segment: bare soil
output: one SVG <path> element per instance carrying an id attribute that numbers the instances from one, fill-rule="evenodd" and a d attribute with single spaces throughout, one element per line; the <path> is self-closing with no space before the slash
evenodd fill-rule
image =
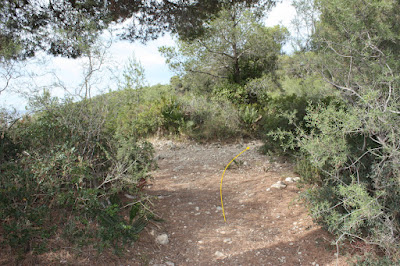
<path id="1" fill-rule="evenodd" d="M 272 162 L 270 158 L 258 152 L 262 142 L 253 141 L 248 143 L 199 145 L 195 143 L 182 143 L 163 140 L 152 140 L 157 152 L 159 169 L 153 173 L 154 178 L 146 189 L 149 194 L 157 197 L 154 207 L 155 212 L 166 221 L 148 227 L 131 252 L 136 252 L 136 263 L 154 265 L 337 265 L 347 265 L 345 258 L 335 256 L 336 248 L 331 245 L 333 238 L 312 221 L 299 198 L 300 189 L 295 183 L 291 183 L 284 189 L 269 188 L 277 181 L 296 176 L 291 165 L 284 162 Z M 227 164 L 246 147 L 251 147 L 239 157 L 226 172 L 223 180 L 222 191 L 226 221 L 224 222 L 221 206 L 220 193 L 221 176 Z M 169 243 L 165 245 L 158 244 L 154 239 L 163 232 L 169 236 Z"/>
<path id="2" fill-rule="evenodd" d="M 284 189 L 269 188 L 273 184 L 288 177 L 296 177 L 291 164 L 284 162 L 272 161 L 270 157 L 261 154 L 257 151 L 261 146 L 261 142 L 253 141 L 246 143 L 223 144 L 215 143 L 202 145 L 192 142 L 151 139 L 155 148 L 159 168 L 152 173 L 153 177 L 144 188 L 154 204 L 151 209 L 165 221 L 150 223 L 141 234 L 139 240 L 131 246 L 126 247 L 124 257 L 119 257 L 109 251 L 98 254 L 96 250 L 88 248 L 78 251 L 73 248 L 62 248 L 38 256 L 28 255 L 18 264 L 31 265 L 67 264 L 72 265 L 251 265 L 347 265 L 346 258 L 341 256 L 337 259 L 335 255 L 336 247 L 331 245 L 334 238 L 312 221 L 299 197 L 301 190 L 296 183 L 291 183 Z M 223 181 L 222 190 L 226 222 L 224 220 L 221 207 L 220 190 L 221 176 L 226 165 L 247 146 L 251 148 L 239 157 L 226 172 Z M 13 264 L 17 261 L 7 256 L 11 254 L 11 250 L 2 250 L 0 254 L 8 257 L 0 258 L 0 264 Z M 168 244 L 160 244 L 155 239 L 162 234 L 168 234 Z"/>

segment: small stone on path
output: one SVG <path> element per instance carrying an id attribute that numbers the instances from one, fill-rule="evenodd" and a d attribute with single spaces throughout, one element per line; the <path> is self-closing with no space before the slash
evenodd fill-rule
<path id="1" fill-rule="evenodd" d="M 294 183 L 295 182 L 293 178 L 292 177 L 288 177 L 284 180 L 289 183 Z"/>
<path id="2" fill-rule="evenodd" d="M 276 188 L 281 189 L 286 188 L 286 184 L 281 181 L 278 181 L 278 182 L 272 185 L 271 188 Z"/>
<path id="3" fill-rule="evenodd" d="M 220 258 L 224 257 L 224 254 L 222 252 L 218 251 L 216 251 L 215 253 L 215 257 L 216 255 L 219 259 Z"/>
<path id="4" fill-rule="evenodd" d="M 163 245 L 167 245 L 169 242 L 168 235 L 166 234 L 162 234 L 158 236 L 157 235 L 156 242 L 159 244 Z"/>
<path id="5" fill-rule="evenodd" d="M 231 244 L 232 243 L 232 239 L 231 238 L 227 238 L 222 241 L 225 243 Z"/>

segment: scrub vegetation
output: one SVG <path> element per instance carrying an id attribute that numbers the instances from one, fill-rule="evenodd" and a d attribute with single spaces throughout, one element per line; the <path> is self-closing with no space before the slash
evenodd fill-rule
<path id="1" fill-rule="evenodd" d="M 41 50 L 72 57 L 96 54 L 91 46 L 98 33 L 112 22 L 122 22 L 130 11 L 143 14 L 142 23 L 148 23 L 148 32 L 130 27 L 123 37 L 148 39 L 165 30 L 173 33 L 177 41 L 175 47 L 159 47 L 168 65 L 176 74 L 167 85 L 145 86 L 142 66 L 133 59 L 126 68 L 118 90 L 93 97 L 85 90 L 77 97 L 58 98 L 51 96 L 51 87 L 30 99 L 29 114 L 21 116 L 4 108 L 0 114 L 0 219 L 1 245 L 11 247 L 21 258 L 28 252 L 44 253 L 49 249 L 48 240 L 60 237 L 76 246 L 91 245 L 100 250 L 110 248 L 118 253 L 124 244 L 135 241 L 148 222 L 159 219 L 151 210 L 151 199 L 141 190 L 156 165 L 153 159 L 153 147 L 146 139 L 153 136 L 188 138 L 201 142 L 226 141 L 243 138 L 261 139 L 264 143 L 263 152 L 289 158 L 295 163 L 304 187 L 302 197 L 313 219 L 338 238 L 335 243 L 338 253 L 342 245 L 354 241 L 373 247 L 373 256 L 357 258 L 361 265 L 391 265 L 400 259 L 400 82 L 400 45 L 399 2 L 387 0 L 329 0 L 294 0 L 293 4 L 298 12 L 295 22 L 299 33 L 308 33 L 301 38 L 293 38 L 283 26 L 265 27 L 261 20 L 275 1 L 223 1 L 211 12 L 205 0 L 197 13 L 193 13 L 192 29 L 185 28 L 191 24 L 166 15 L 172 7 L 162 3 L 152 9 L 137 4 L 138 9 L 119 10 L 113 0 L 107 16 L 101 18 L 97 25 L 82 21 L 81 30 L 87 34 L 81 38 L 59 30 L 59 40 L 52 39 L 49 47 L 43 44 L 43 29 L 49 25 L 57 29 L 69 20 L 56 20 L 57 9 L 67 8 L 72 18 L 81 12 L 99 16 L 95 10 L 105 8 L 93 1 L 93 6 L 76 1 L 61 1 L 48 16 L 29 4 L 9 0 L 0 5 L 1 16 L 11 21 L 0 31 L 0 63 L 6 82 L 13 62 L 22 61 Z M 40 23 L 19 22 L 18 14 L 11 13 L 12 7 L 43 17 Z M 28 35 L 17 36 L 9 30 L 32 27 L 32 35 L 37 34 L 36 42 L 26 39 Z M 284 43 L 292 43 L 295 51 L 289 55 L 282 52 Z M 69 37 L 74 41 L 70 50 L 64 48 Z M 194 12 L 191 7 L 180 11 Z M 150 16 L 158 18 L 151 23 Z"/>

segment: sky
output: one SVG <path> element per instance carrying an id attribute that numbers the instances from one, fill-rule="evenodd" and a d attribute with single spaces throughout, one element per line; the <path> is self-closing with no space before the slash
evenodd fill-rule
<path id="1" fill-rule="evenodd" d="M 151 41 L 145 44 L 137 43 L 131 43 L 127 41 L 115 41 L 108 50 L 105 62 L 103 64 L 103 71 L 99 73 L 92 85 L 92 93 L 96 94 L 115 89 L 117 82 L 115 78 L 115 73 L 120 73 L 129 60 L 133 55 L 141 64 L 145 70 L 145 75 L 148 85 L 163 84 L 168 84 L 174 73 L 170 71 L 165 63 L 165 60 L 158 51 L 158 47 L 163 46 L 173 46 L 174 42 L 170 36 L 167 35 L 154 41 Z M 23 65 L 23 77 L 18 79 L 14 85 L 19 88 L 24 88 L 23 91 L 30 95 L 29 91 L 33 89 L 40 90 L 44 88 L 51 88 L 52 95 L 56 96 L 63 97 L 65 90 L 73 91 L 82 86 L 84 66 L 88 61 L 82 58 L 78 59 L 69 59 L 58 57 L 52 57 L 40 54 L 36 57 Z M 266 26 L 283 25 L 287 27 L 290 31 L 290 23 L 296 13 L 294 8 L 291 4 L 291 0 L 284 0 L 272 9 L 265 21 Z M 0 105 L 7 108 L 14 107 L 22 112 L 27 104 L 27 100 L 19 95 L 21 93 L 15 93 L 10 90 L 7 90 L 0 94 Z M 290 54 L 291 48 L 289 43 L 282 50 Z M 4 84 L 4 81 L 0 81 L 0 90 Z M 63 84 L 61 86 L 54 86 L 55 82 Z"/>

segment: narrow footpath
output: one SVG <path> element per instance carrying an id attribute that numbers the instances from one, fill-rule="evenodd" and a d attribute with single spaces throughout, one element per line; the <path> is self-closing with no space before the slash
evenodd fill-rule
<path id="1" fill-rule="evenodd" d="M 184 142 L 175 142 L 168 140 L 152 140 L 156 150 L 159 169 L 153 173 L 153 178 L 145 189 L 153 198 L 155 212 L 164 219 L 164 222 L 151 223 L 141 235 L 140 239 L 131 249 L 134 256 L 121 263 L 128 265 L 261 265 L 337 265 L 347 265 L 341 256 L 337 262 L 335 254 L 336 248 L 331 245 L 333 238 L 312 221 L 299 198 L 300 190 L 295 182 L 287 177 L 296 178 L 291 165 L 284 162 L 273 162 L 268 156 L 262 155 L 258 152 L 262 142 L 230 144 L 200 144 Z M 246 147 L 251 148 L 242 154 L 225 173 L 222 190 L 226 220 L 224 223 L 220 199 L 220 185 L 222 172 L 227 164 Z M 281 181 L 288 186 L 279 188 L 270 187 Z"/>

